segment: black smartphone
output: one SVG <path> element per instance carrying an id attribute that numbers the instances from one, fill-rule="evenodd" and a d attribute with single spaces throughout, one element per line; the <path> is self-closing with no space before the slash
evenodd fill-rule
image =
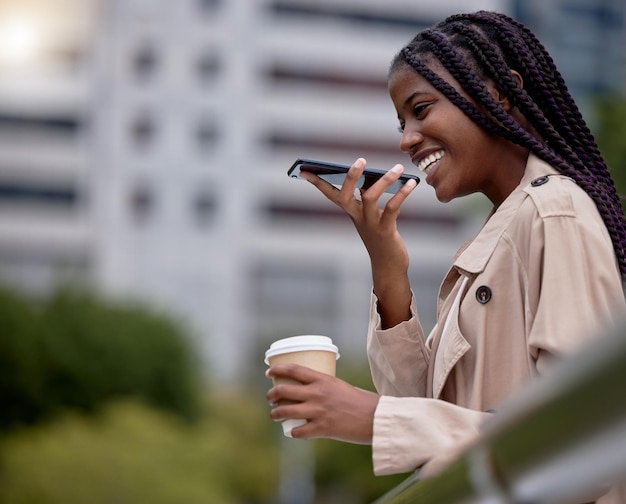
<path id="1" fill-rule="evenodd" d="M 346 175 L 351 165 L 339 164 L 335 163 L 302 158 L 298 158 L 293 164 L 288 171 L 288 176 L 295 178 L 300 178 L 300 172 L 308 172 L 316 174 L 321 178 L 336 186 L 341 187 L 345 180 Z M 367 189 L 385 174 L 386 171 L 366 168 L 359 180 L 357 184 L 357 188 Z M 409 174 L 402 174 L 398 180 L 388 187 L 385 192 L 393 194 L 397 193 L 404 183 L 411 179 L 415 180 L 417 185 L 421 180 L 416 176 Z"/>

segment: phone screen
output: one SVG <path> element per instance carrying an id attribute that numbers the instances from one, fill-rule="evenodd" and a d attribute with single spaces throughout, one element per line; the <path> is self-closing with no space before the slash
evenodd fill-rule
<path id="1" fill-rule="evenodd" d="M 350 166 L 348 165 L 315 160 L 299 158 L 294 163 L 288 171 L 288 175 L 293 178 L 300 178 L 300 173 L 304 171 L 316 174 L 321 178 L 338 187 L 342 186 Z M 357 188 L 367 189 L 384 175 L 386 171 L 366 168 L 359 180 L 357 184 Z M 420 179 L 414 175 L 403 174 L 395 183 L 388 187 L 385 192 L 393 194 L 397 193 L 404 183 L 412 179 L 419 183 Z"/>

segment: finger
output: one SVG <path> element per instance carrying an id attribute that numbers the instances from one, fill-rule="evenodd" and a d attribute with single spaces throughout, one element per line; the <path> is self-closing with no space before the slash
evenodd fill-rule
<path id="1" fill-rule="evenodd" d="M 395 183 L 405 169 L 401 164 L 396 164 L 369 188 L 361 193 L 361 199 L 363 207 L 363 214 L 367 222 L 376 223 L 380 217 L 379 201 L 384 192 L 394 183 Z"/>
<path id="2" fill-rule="evenodd" d="M 270 412 L 270 416 L 273 421 L 282 421 L 290 419 L 305 419 L 309 423 L 314 424 L 318 423 L 316 418 L 321 414 L 319 407 L 305 403 L 293 403 L 289 404 L 282 404 L 276 407 Z"/>
<path id="3" fill-rule="evenodd" d="M 319 190 L 328 198 L 334 201 L 339 191 L 335 186 L 313 173 L 302 171 L 299 176 L 313 185 Z"/>
<path id="4" fill-rule="evenodd" d="M 269 368 L 266 372 L 266 376 L 269 378 L 284 378 L 291 379 L 304 384 L 311 383 L 324 374 L 310 368 L 296 364 L 279 364 Z"/>
<path id="5" fill-rule="evenodd" d="M 285 401 L 292 402 L 301 402 L 307 399 L 308 395 L 304 389 L 307 386 L 302 384 L 282 383 L 277 384 L 268 391 L 266 395 L 267 400 L 271 407 L 281 404 L 285 404 Z"/>
<path id="6" fill-rule="evenodd" d="M 346 175 L 346 177 L 342 185 L 340 192 L 340 198 L 345 203 L 351 202 L 354 198 L 355 192 L 361 176 L 367 165 L 367 161 L 363 158 L 358 158 L 351 166 Z"/>
<path id="7" fill-rule="evenodd" d="M 404 202 L 417 185 L 416 180 L 411 179 L 404 183 L 398 192 L 389 200 L 385 206 L 383 215 L 380 222 L 384 224 L 387 219 L 391 218 L 396 219 L 401 207 Z"/>
<path id="8" fill-rule="evenodd" d="M 408 179 L 400 188 L 396 194 L 389 200 L 385 206 L 385 210 L 398 211 L 404 202 L 417 186 L 417 182 L 413 179 Z"/>
<path id="9" fill-rule="evenodd" d="M 367 191 L 372 199 L 378 200 L 389 187 L 397 181 L 404 171 L 404 166 L 401 164 L 396 164 L 389 170 L 378 180 L 370 186 Z"/>
<path id="10" fill-rule="evenodd" d="M 282 404 L 274 407 L 270 412 L 270 418 L 274 421 L 279 422 L 290 419 L 296 419 L 305 418 L 300 410 L 300 406 L 297 404 Z"/>

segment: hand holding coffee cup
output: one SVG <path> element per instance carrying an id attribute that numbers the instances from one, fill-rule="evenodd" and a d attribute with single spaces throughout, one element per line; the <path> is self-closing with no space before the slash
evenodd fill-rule
<path id="1" fill-rule="evenodd" d="M 339 358 L 338 347 L 332 343 L 332 339 L 326 336 L 312 335 L 301 335 L 278 340 L 271 344 L 265 355 L 265 363 L 271 366 L 290 363 L 301 365 L 335 377 L 336 371 L 336 362 Z M 298 426 L 306 424 L 307 419 L 287 419 L 282 422 L 283 434 L 291 438 L 291 430 Z M 286 378 L 272 378 L 274 386 L 280 383 L 299 383 Z"/>

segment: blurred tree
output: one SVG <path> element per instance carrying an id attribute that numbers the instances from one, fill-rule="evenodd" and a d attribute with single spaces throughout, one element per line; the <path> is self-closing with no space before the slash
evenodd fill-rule
<path id="1" fill-rule="evenodd" d="M 41 398 L 43 394 L 43 380 L 38 336 L 37 313 L 33 305 L 20 296 L 7 290 L 0 289 L 0 430 L 16 423 L 31 423 L 44 415 Z"/>
<path id="2" fill-rule="evenodd" d="M 626 96 L 620 95 L 610 95 L 598 99 L 596 103 L 596 112 L 594 132 L 601 151 L 607 162 L 617 186 L 618 192 L 622 195 L 626 195 Z"/>
<path id="3" fill-rule="evenodd" d="M 230 394 L 228 401 L 219 400 L 211 410 L 220 414 L 205 416 L 194 425 L 184 422 L 178 417 L 149 407 L 135 400 L 111 402 L 96 416 L 73 413 L 62 414 L 52 422 L 16 432 L 1 441 L 0 454 L 3 476 L 0 488 L 0 504 L 107 504 L 111 503 L 154 504 L 196 504 L 218 503 L 222 504 L 267 503 L 274 502 L 276 482 L 277 449 L 266 423 L 258 420 L 265 415 L 265 404 L 242 393 Z"/>
<path id="4" fill-rule="evenodd" d="M 100 300 L 91 295 L 64 290 L 59 292 L 45 305 L 41 316 L 45 335 L 42 344 L 45 361 L 46 379 L 51 405 L 69 406 L 84 410 L 92 410 L 110 398 L 128 395 L 141 398 L 153 406 L 178 413 L 189 420 L 197 416 L 199 404 L 199 373 L 189 341 L 178 326 L 164 314 L 158 314 L 145 307 L 129 304 L 122 305 Z"/>
<path id="5" fill-rule="evenodd" d="M 154 313 L 144 307 L 106 302 L 86 293 L 62 290 L 44 302 L 35 304 L 7 291 L 0 291 L 0 365 L 3 371 L 0 383 L 0 429 L 36 422 L 66 408 L 92 412 L 111 399 L 133 395 L 158 408 L 174 412 L 189 420 L 198 416 L 200 404 L 200 374 L 190 343 L 181 329 L 166 315 Z"/>

